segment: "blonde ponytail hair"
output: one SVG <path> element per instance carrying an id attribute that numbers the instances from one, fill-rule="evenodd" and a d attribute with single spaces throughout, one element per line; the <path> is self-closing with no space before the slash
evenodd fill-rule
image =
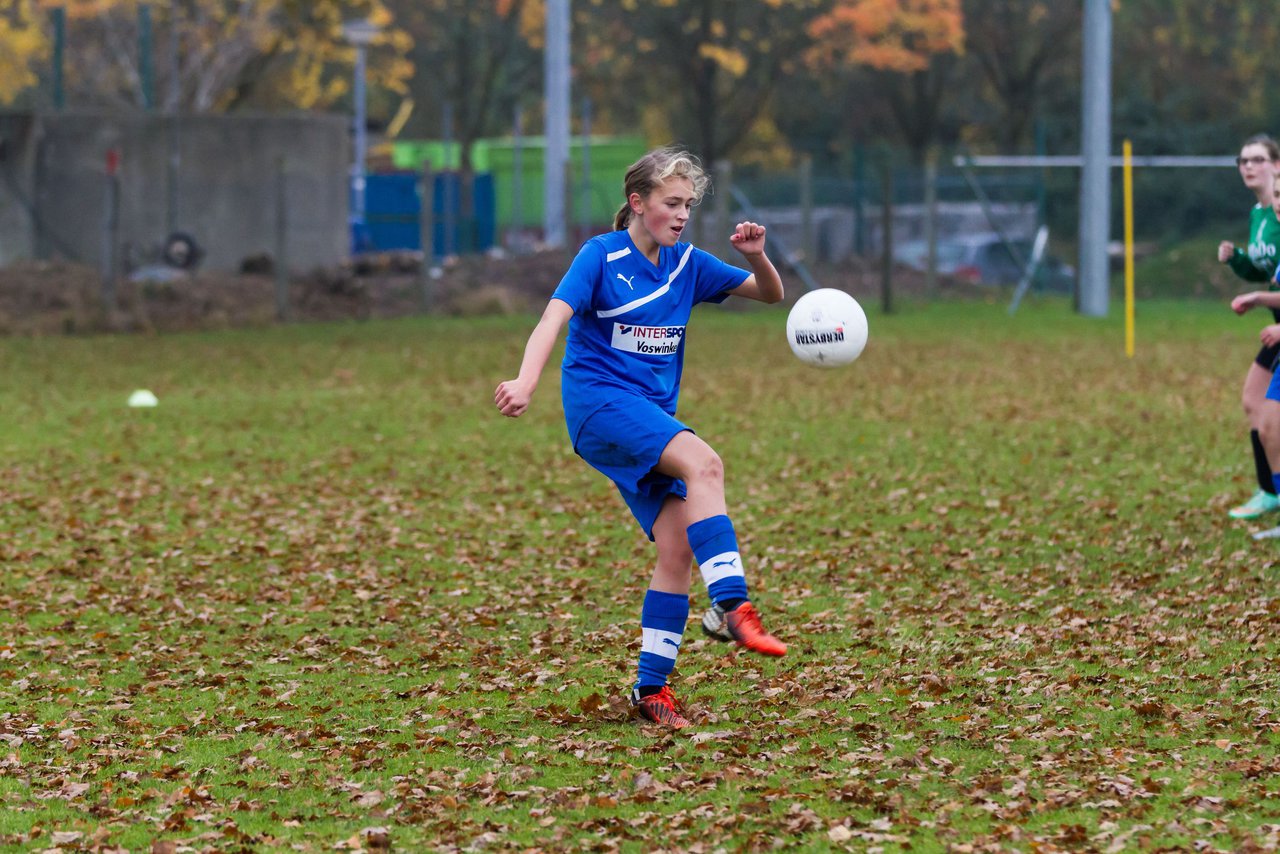
<path id="1" fill-rule="evenodd" d="M 624 202 L 614 218 L 614 230 L 624 230 L 628 227 L 632 214 L 629 198 L 633 193 L 645 198 L 655 189 L 671 178 L 684 178 L 691 182 L 694 193 L 694 203 L 698 202 L 709 188 L 710 179 L 696 156 L 684 150 L 669 146 L 652 150 L 637 161 L 627 170 L 624 180 Z"/>

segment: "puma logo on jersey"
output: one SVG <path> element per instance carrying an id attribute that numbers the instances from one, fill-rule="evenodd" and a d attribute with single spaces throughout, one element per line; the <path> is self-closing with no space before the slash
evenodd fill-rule
<path id="1" fill-rule="evenodd" d="M 631 281 L 635 278 L 634 274 L 632 277 L 628 278 L 619 273 L 620 274 L 616 274 L 617 278 L 623 281 L 628 285 L 629 289 L 635 290 L 634 289 Z"/>

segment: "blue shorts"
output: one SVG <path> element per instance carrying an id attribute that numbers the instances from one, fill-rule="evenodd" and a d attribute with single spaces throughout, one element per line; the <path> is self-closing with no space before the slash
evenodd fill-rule
<path id="1" fill-rule="evenodd" d="M 587 418 L 574 441 L 575 452 L 614 483 L 626 504 L 649 539 L 653 539 L 652 529 L 667 497 L 673 495 L 683 499 L 688 493 L 682 480 L 658 473 L 654 469 L 667 445 L 677 434 L 691 429 L 651 402 L 641 397 L 623 397 L 607 404 Z"/>
<path id="2" fill-rule="evenodd" d="M 1280 402 L 1280 371 L 1273 370 L 1273 374 L 1265 396 L 1266 400 Z"/>

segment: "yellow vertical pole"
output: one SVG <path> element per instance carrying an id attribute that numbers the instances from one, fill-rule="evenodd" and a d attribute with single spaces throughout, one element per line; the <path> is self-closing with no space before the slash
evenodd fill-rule
<path id="1" fill-rule="evenodd" d="M 1125 306 L 1125 352 L 1128 357 L 1134 357 L 1134 224 L 1132 168 L 1132 148 L 1130 140 L 1125 139 L 1123 145 L 1124 236 Z"/>

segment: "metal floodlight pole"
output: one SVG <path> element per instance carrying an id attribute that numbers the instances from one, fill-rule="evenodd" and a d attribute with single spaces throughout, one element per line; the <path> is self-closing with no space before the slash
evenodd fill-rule
<path id="1" fill-rule="evenodd" d="M 181 152 L 179 142 L 178 114 L 181 98 L 180 36 L 178 22 L 179 9 L 177 0 L 170 0 L 169 13 L 169 80 L 166 110 L 166 132 L 168 153 L 166 168 L 166 230 L 172 236 L 178 229 L 179 190 L 178 186 L 181 169 Z"/>
<path id="2" fill-rule="evenodd" d="M 1083 161 L 1080 190 L 1079 234 L 1080 238 L 1079 261 L 1080 278 L 1079 311 L 1086 316 L 1105 317 L 1108 311 L 1109 291 L 1107 246 L 1109 237 L 1110 213 L 1111 0 L 1084 0 L 1082 147 Z"/>
<path id="3" fill-rule="evenodd" d="M 365 45 L 358 45 L 355 72 L 354 92 L 355 98 L 354 123 L 354 153 L 352 171 L 353 212 L 357 222 L 363 225 L 365 218 L 365 166 L 367 153 L 366 98 L 365 84 L 366 50 Z"/>
<path id="4" fill-rule="evenodd" d="M 155 107 L 153 47 L 153 34 L 151 8 L 149 4 L 144 3 L 138 7 L 138 35 L 139 75 L 143 107 L 146 112 L 151 112 Z"/>
<path id="5" fill-rule="evenodd" d="M 55 110 L 62 111 L 65 106 L 64 72 L 65 64 L 66 9 L 60 6 L 50 10 L 50 14 L 54 33 L 52 55 L 52 70 L 53 106 Z"/>
<path id="6" fill-rule="evenodd" d="M 544 158 L 544 209 L 543 214 L 544 242 L 550 247 L 562 247 L 566 242 L 566 175 L 569 153 L 570 79 L 570 0 L 547 0 L 544 74 L 546 122 Z"/>
<path id="7" fill-rule="evenodd" d="M 365 170 L 367 155 L 366 105 L 366 50 L 378 33 L 377 26 L 366 20 L 347 22 L 343 28 L 343 35 L 356 49 L 353 88 L 354 107 L 353 126 L 353 160 L 350 173 L 351 221 L 356 228 L 362 228 L 365 222 Z M 353 250 L 359 249 L 354 240 L 355 229 L 353 229 Z"/>
<path id="8" fill-rule="evenodd" d="M 180 107 L 181 95 L 180 31 L 178 26 L 180 10 L 178 0 L 170 0 L 169 9 L 169 62 L 170 70 L 168 101 L 168 112 L 177 113 Z"/>
<path id="9" fill-rule="evenodd" d="M 459 194 L 461 181 L 460 168 L 460 158 L 456 166 L 453 159 L 454 145 L 454 109 L 452 101 L 446 100 L 443 105 L 443 151 L 442 155 L 443 189 L 442 209 L 443 215 L 443 256 L 451 256 L 459 254 L 460 250 L 458 235 Z"/>
<path id="10" fill-rule="evenodd" d="M 520 249 L 522 229 L 524 225 L 523 204 L 523 110 L 518 104 L 514 109 L 513 126 L 512 183 L 512 204 L 511 219 L 514 239 L 510 242 L 513 248 Z"/>

